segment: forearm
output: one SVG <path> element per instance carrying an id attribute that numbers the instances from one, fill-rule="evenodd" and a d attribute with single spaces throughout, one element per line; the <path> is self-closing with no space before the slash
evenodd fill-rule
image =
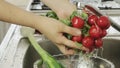
<path id="1" fill-rule="evenodd" d="M 18 24 L 26 26 L 29 26 L 34 28 L 36 23 L 38 23 L 36 21 L 40 19 L 38 19 L 39 17 L 35 15 L 34 14 L 22 9 L 12 5 L 4 1 L 0 0 L 0 19 L 1 21 L 5 21 L 9 23 Z"/>

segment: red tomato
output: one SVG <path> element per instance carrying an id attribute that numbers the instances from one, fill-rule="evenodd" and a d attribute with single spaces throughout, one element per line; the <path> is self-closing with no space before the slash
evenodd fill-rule
<path id="1" fill-rule="evenodd" d="M 80 29 L 84 27 L 84 20 L 81 18 L 76 16 L 72 18 L 72 26 L 76 28 L 80 28 Z"/>

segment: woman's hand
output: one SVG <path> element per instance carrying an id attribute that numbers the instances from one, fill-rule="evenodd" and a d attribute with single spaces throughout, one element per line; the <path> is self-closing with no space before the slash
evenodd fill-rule
<path id="1" fill-rule="evenodd" d="M 81 33 L 81 31 L 77 29 L 70 27 L 67 26 L 56 20 L 52 19 L 45 19 L 47 20 L 43 23 L 47 23 L 46 24 L 47 27 L 42 30 L 44 30 L 43 32 L 48 38 L 54 42 L 61 51 L 62 53 L 67 54 L 73 54 L 75 53 L 74 49 L 80 49 L 88 51 L 89 50 L 84 47 L 80 47 L 76 46 L 75 42 L 72 41 L 67 39 L 63 34 L 63 33 L 67 33 L 75 36 L 79 36 Z M 64 19 L 70 17 L 70 16 L 76 9 L 75 5 L 73 5 L 73 4 L 68 1 L 70 0 L 51 0 L 53 1 L 49 0 L 40 0 L 42 1 L 54 11 L 60 19 Z M 67 48 L 70 47 L 70 49 Z"/>
<path id="2" fill-rule="evenodd" d="M 63 34 L 63 33 L 67 33 L 75 36 L 79 36 L 81 33 L 81 31 L 75 28 L 69 27 L 65 25 L 59 21 L 56 20 L 51 18 L 44 17 L 43 19 L 43 17 L 39 18 L 43 20 L 40 21 L 44 23 L 41 24 L 40 22 L 39 25 L 36 25 L 37 29 L 40 31 L 49 39 L 54 43 L 55 43 L 62 53 L 67 54 L 74 54 L 74 52 L 75 54 L 74 49 L 78 49 L 87 50 L 86 48 L 82 47 L 75 46 L 77 45 L 72 41 L 67 39 Z M 66 48 L 68 47 L 72 48 L 70 49 Z"/>
<path id="3" fill-rule="evenodd" d="M 57 14 L 60 19 L 63 19 L 69 17 L 73 12 L 74 11 L 76 10 L 76 6 L 69 2 L 69 0 L 40 0 L 43 2 L 48 6 L 50 7 L 48 8 L 50 8 Z"/>

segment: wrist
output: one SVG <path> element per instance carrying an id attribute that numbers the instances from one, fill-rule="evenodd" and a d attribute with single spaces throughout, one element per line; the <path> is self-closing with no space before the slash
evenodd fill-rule
<path id="1" fill-rule="evenodd" d="M 45 28 L 49 28 L 46 26 L 50 26 L 48 24 L 49 21 L 50 23 L 49 18 L 43 16 L 39 16 L 38 18 L 37 16 L 38 20 L 37 18 L 34 24 L 33 23 L 33 28 L 34 28 L 41 32 L 41 33 L 45 33 L 43 32 L 47 29 Z"/>
<path id="2" fill-rule="evenodd" d="M 75 11 L 77 10 L 76 6 L 69 2 L 66 2 L 66 4 L 65 3 L 61 6 L 59 8 L 56 8 L 56 10 L 55 11 L 59 18 L 61 19 L 61 18 L 64 19 L 64 18 L 67 18 L 70 17 L 70 15 Z M 66 4 L 67 4 L 67 5 Z M 61 7 L 61 8 L 60 8 Z"/>

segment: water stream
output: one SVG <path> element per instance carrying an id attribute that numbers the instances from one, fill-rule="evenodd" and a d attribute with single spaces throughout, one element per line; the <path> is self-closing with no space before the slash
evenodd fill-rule
<path id="1" fill-rule="evenodd" d="M 75 66 L 75 68 L 94 68 L 94 63 L 91 59 L 91 57 L 93 57 L 97 58 L 98 56 L 99 50 L 97 49 L 96 48 L 93 52 L 84 54 L 82 53 L 79 54 L 78 62 Z M 102 50 L 100 54 L 102 55 L 103 47 Z"/>

